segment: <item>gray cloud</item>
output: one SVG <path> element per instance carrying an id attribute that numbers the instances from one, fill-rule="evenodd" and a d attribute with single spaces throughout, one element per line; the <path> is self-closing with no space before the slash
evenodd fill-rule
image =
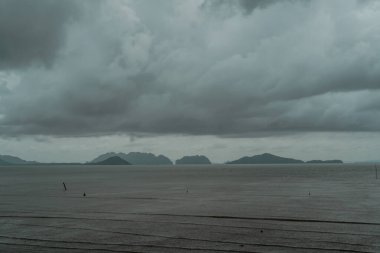
<path id="1" fill-rule="evenodd" d="M 275 3 L 256 1 L 249 6 L 244 5 L 244 0 L 238 3 L 247 10 L 243 13 L 236 12 L 236 6 L 229 5 L 222 8 L 232 8 L 228 15 L 212 15 L 209 3 L 221 3 L 216 1 L 123 1 L 85 2 L 80 19 L 65 23 L 64 44 L 60 44 L 59 55 L 55 55 L 55 64 L 49 67 L 34 66 L 21 70 L 14 68 L 6 71 L 19 78 L 3 78 L 1 87 L 9 92 L 0 95 L 0 133 L 4 135 L 28 134 L 70 136 L 103 135 L 115 133 L 191 134 L 200 135 L 245 136 L 318 131 L 380 131 L 379 116 L 380 82 L 380 28 L 376 24 L 380 22 L 380 5 L 377 1 L 360 4 L 354 0 L 346 1 L 280 1 Z M 22 60 L 24 53 L 10 55 Z M 36 59 L 44 59 L 43 55 L 36 55 Z"/>
<path id="2" fill-rule="evenodd" d="M 248 15 L 252 13 L 252 11 L 258 8 L 264 8 L 273 4 L 280 2 L 285 2 L 282 0 L 238 0 L 234 1 L 224 0 L 206 0 L 202 3 L 201 8 L 204 10 L 212 12 L 213 11 L 221 12 L 225 15 L 227 15 L 236 14 L 236 10 L 246 15 Z M 295 1 L 293 0 L 285 0 L 288 1 Z"/>
<path id="3" fill-rule="evenodd" d="M 0 69 L 9 69 L 28 66 L 30 63 L 50 65 L 53 61 L 57 53 L 57 51 L 64 42 L 65 34 L 64 28 L 66 23 L 79 14 L 79 8 L 75 2 L 71 0 L 60 1 L 56 0 L 39 0 L 35 1 L 21 0 L 0 0 Z"/>

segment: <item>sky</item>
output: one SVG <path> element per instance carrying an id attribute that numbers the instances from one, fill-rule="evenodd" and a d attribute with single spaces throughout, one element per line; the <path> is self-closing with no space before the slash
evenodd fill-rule
<path id="1" fill-rule="evenodd" d="M 103 153 L 140 151 L 166 155 L 173 160 L 185 155 L 204 154 L 217 163 L 266 152 L 305 160 L 316 159 L 340 159 L 348 161 L 380 160 L 380 1 L 364 0 L 191 0 L 141 0 L 135 1 L 101 0 L 0 0 L 0 154 L 16 155 L 28 160 L 47 162 L 88 161 Z"/>

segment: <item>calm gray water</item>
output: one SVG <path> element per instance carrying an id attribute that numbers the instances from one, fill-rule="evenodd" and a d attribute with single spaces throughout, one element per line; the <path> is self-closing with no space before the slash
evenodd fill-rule
<path id="1" fill-rule="evenodd" d="M 109 252 L 186 252 L 190 251 L 209 252 L 319 252 L 380 252 L 380 180 L 376 180 L 373 166 L 365 165 L 243 165 L 212 165 L 208 166 L 90 166 L 0 167 L 0 252 L 86 252 L 90 251 Z M 62 181 L 66 184 L 68 190 L 64 191 Z"/>

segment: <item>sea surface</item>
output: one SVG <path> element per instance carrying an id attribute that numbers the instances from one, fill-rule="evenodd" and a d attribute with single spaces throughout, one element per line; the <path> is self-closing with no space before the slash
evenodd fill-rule
<path id="1" fill-rule="evenodd" d="M 194 166 L 24 166 L 0 167 L 0 252 L 289 252 L 380 252 L 380 179 L 376 179 L 375 170 L 372 165 L 347 164 L 335 165 L 308 165 L 216 165 Z M 63 182 L 67 188 L 65 192 Z"/>

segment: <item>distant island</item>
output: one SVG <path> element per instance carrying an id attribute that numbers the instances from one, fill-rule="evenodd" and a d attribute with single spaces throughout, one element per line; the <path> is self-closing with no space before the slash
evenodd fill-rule
<path id="1" fill-rule="evenodd" d="M 335 164 L 333 163 L 340 164 L 344 162 L 341 160 L 310 160 L 312 161 L 308 161 L 305 163 L 321 164 Z"/>
<path id="2" fill-rule="evenodd" d="M 306 162 L 300 160 L 291 158 L 287 158 L 278 156 L 268 153 L 265 153 L 260 155 L 256 155 L 249 157 L 246 156 L 236 160 L 225 163 L 227 164 L 301 164 Z M 315 164 L 320 163 L 343 163 L 343 161 L 339 160 L 325 160 L 327 161 L 319 160 L 312 160 L 305 163 L 313 163 Z"/>
<path id="3" fill-rule="evenodd" d="M 176 164 L 211 164 L 210 160 L 205 156 L 203 155 L 196 155 L 192 156 L 185 156 L 180 159 L 176 160 L 175 163 Z"/>
<path id="4" fill-rule="evenodd" d="M 286 158 L 274 155 L 267 153 L 265 153 L 260 155 L 256 155 L 249 157 L 246 156 L 241 158 L 240 159 L 228 162 L 225 164 L 286 164 L 305 163 L 301 160 L 299 160 L 290 158 Z"/>
<path id="5" fill-rule="evenodd" d="M 94 163 L 87 163 L 90 165 L 130 165 L 132 164 L 123 159 L 118 156 L 112 156 L 102 161 Z"/>
<path id="6" fill-rule="evenodd" d="M 111 157 L 117 156 L 126 161 L 134 165 L 172 165 L 173 163 L 170 159 L 165 156 L 161 155 L 157 156 L 151 153 L 133 152 L 131 152 L 127 154 L 121 152 L 119 153 L 112 152 L 104 154 L 103 154 L 99 156 L 90 162 L 91 163 L 98 163 Z"/>
<path id="7" fill-rule="evenodd" d="M 27 161 L 15 156 L 7 155 L 0 155 L 0 164 L 6 164 L 25 165 L 38 164 L 38 162 L 32 161 Z"/>

